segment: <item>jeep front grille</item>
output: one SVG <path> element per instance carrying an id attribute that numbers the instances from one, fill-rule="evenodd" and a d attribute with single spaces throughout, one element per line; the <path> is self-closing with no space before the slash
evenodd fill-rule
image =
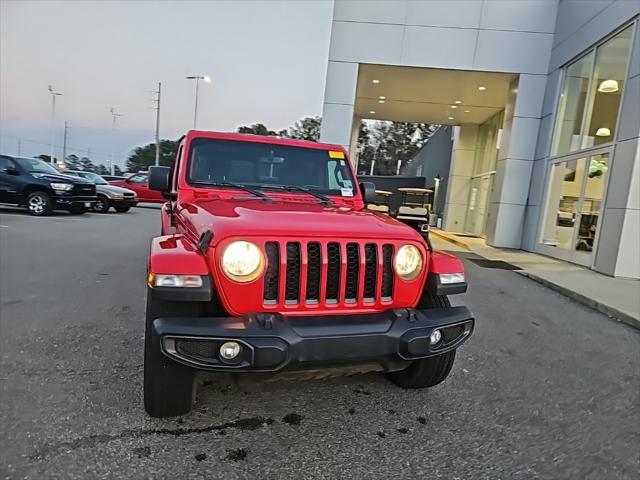
<path id="1" fill-rule="evenodd" d="M 267 262 L 263 287 L 263 304 L 273 306 L 283 303 L 288 306 L 304 304 L 308 306 L 318 305 L 333 306 L 337 305 L 372 304 L 378 301 L 389 302 L 393 299 L 394 277 L 392 262 L 394 248 L 392 244 L 381 244 L 363 241 L 359 242 L 350 241 L 338 242 L 297 241 L 277 242 L 265 242 L 265 254 Z"/>

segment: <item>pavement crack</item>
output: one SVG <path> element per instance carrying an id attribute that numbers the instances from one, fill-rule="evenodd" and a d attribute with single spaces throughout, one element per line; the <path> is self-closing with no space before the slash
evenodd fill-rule
<path id="1" fill-rule="evenodd" d="M 34 461 L 58 454 L 66 450 L 74 450 L 84 448 L 92 448 L 118 440 L 143 438 L 155 435 L 163 435 L 177 437 L 194 434 L 198 434 L 229 429 L 250 430 L 256 430 L 266 425 L 271 425 L 274 421 L 273 419 L 259 416 L 253 417 L 243 418 L 220 424 L 199 427 L 183 428 L 130 429 L 124 430 L 116 434 L 95 434 L 86 436 L 73 440 L 54 443 L 42 446 L 42 447 L 29 456 L 29 460 Z"/>

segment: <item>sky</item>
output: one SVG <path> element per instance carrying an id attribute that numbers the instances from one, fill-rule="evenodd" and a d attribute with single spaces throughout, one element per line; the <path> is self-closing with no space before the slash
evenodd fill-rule
<path id="1" fill-rule="evenodd" d="M 65 119 L 69 124 L 67 152 L 82 156 L 90 149 L 93 162 L 106 164 L 113 150 L 116 164 L 123 165 L 130 150 L 154 140 L 155 113 L 153 100 L 158 83 L 162 81 L 161 138 L 176 139 L 193 126 L 195 83 L 184 78 L 190 75 L 210 75 L 212 83 L 200 83 L 198 129 L 233 131 L 239 126 L 260 122 L 275 130 L 288 127 L 301 117 L 321 114 L 330 36 L 333 2 L 328 0 L 254 1 L 54 1 L 0 0 L 0 153 L 30 155 L 49 153 L 51 109 L 50 85 L 64 95 L 57 97 L 54 139 L 56 157 L 61 157 Z M 124 116 L 117 118 L 116 132 L 112 132 L 111 107 Z"/>

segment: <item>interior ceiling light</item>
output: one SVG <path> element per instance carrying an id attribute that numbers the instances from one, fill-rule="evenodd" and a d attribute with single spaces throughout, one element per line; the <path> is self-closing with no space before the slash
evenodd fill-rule
<path id="1" fill-rule="evenodd" d="M 381 83 L 379 82 L 381 81 L 377 79 L 373 79 L 372 82 L 372 83 L 377 84 Z"/>
<path id="2" fill-rule="evenodd" d="M 613 93 L 619 91 L 619 86 L 617 81 L 612 79 L 608 79 L 601 82 L 598 88 L 598 91 L 602 93 Z"/>
<path id="3" fill-rule="evenodd" d="M 457 105 L 451 105 L 450 108 L 453 109 L 457 109 L 458 108 Z"/>
<path id="4" fill-rule="evenodd" d="M 450 116 L 449 115 L 448 120 L 454 120 L 454 117 Z"/>
<path id="5" fill-rule="evenodd" d="M 460 104 L 463 103 L 459 100 L 455 100 L 454 104 L 455 103 L 456 104 Z"/>
<path id="6" fill-rule="evenodd" d="M 486 87 L 484 86 L 479 86 L 478 89 L 480 91 L 485 91 L 486 89 Z"/>
<path id="7" fill-rule="evenodd" d="M 596 132 L 596 136 L 603 137 L 607 137 L 611 135 L 610 129 L 605 127 L 600 127 Z"/>
<path id="8" fill-rule="evenodd" d="M 376 112 L 372 110 L 368 112 L 371 114 L 375 114 Z"/>
<path id="9" fill-rule="evenodd" d="M 385 103 L 385 100 L 378 100 L 378 103 L 382 104 Z"/>
<path id="10" fill-rule="evenodd" d="M 379 96 L 380 101 L 381 100 L 385 100 L 387 98 L 384 96 Z"/>
<path id="11" fill-rule="evenodd" d="M 464 110 L 464 113 L 470 113 L 470 110 Z"/>

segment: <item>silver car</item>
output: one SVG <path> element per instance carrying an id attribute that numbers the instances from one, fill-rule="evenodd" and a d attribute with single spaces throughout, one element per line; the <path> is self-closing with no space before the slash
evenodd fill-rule
<path id="1" fill-rule="evenodd" d="M 124 188 L 109 184 L 104 178 L 97 174 L 92 172 L 82 171 L 65 170 L 64 174 L 83 178 L 93 182 L 96 186 L 97 201 L 93 205 L 93 211 L 100 213 L 107 213 L 112 206 L 118 212 L 122 213 L 126 212 L 132 207 L 136 205 L 138 201 L 136 193 L 130 189 Z"/>

